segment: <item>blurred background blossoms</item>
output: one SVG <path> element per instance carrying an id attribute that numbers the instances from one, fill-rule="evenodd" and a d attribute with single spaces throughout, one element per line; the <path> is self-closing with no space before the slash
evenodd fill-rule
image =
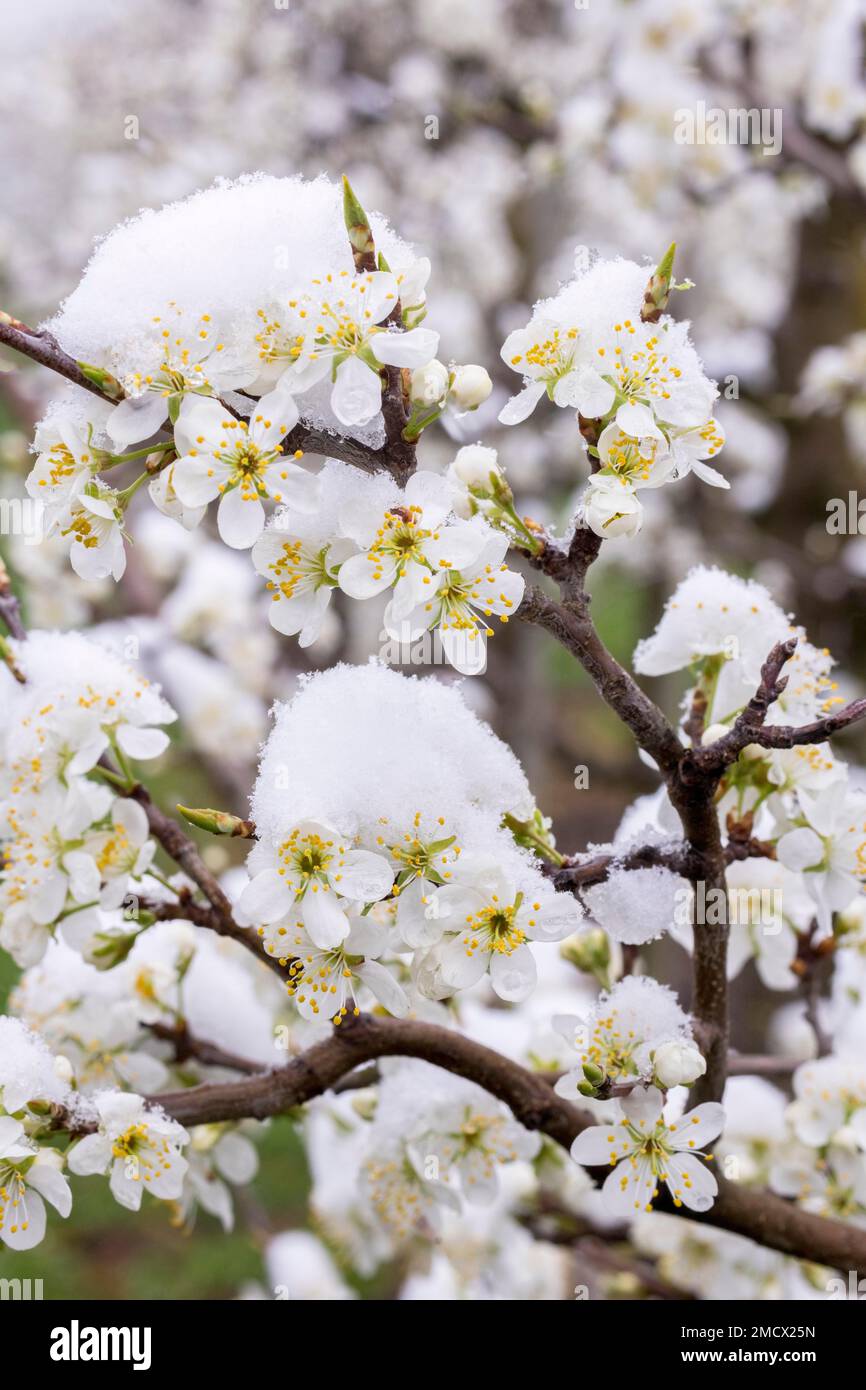
<path id="1" fill-rule="evenodd" d="M 499 356 L 504 339 L 529 321 L 533 304 L 600 257 L 659 257 L 676 240 L 676 273 L 698 287 L 672 299 L 722 397 L 716 407 L 729 492 L 693 480 L 650 494 L 640 535 L 606 546 L 594 576 L 594 608 L 602 635 L 622 660 L 657 622 L 664 600 L 695 563 L 713 564 L 763 583 L 839 661 L 845 691 L 866 678 L 866 526 L 828 527 L 828 503 L 859 492 L 866 467 L 866 102 L 863 0 L 556 0 L 369 0 L 353 7 L 326 0 L 153 0 L 131 7 L 95 0 L 44 0 L 0 17 L 4 72 L 1 94 L 0 308 L 39 323 L 75 288 L 96 239 L 127 217 L 241 173 L 349 175 L 358 193 L 434 264 L 427 292 L 443 360 L 484 364 L 495 384 L 482 408 L 427 431 L 418 450 L 422 467 L 442 471 L 462 443 L 497 447 L 523 514 L 561 525 L 587 477 L 571 414 L 542 401 L 531 424 L 510 431 L 497 417 L 520 383 Z M 458 1218 L 426 1191 L 441 1238 L 421 1252 L 360 1223 L 344 1173 L 364 1170 L 371 1210 L 394 1203 L 397 1169 L 357 1157 L 365 1096 L 359 1092 L 312 1108 L 304 1157 L 288 1120 L 274 1121 L 260 1146 L 260 1177 L 239 1196 L 234 1235 L 202 1218 L 191 1237 L 153 1213 L 136 1219 L 95 1191 L 82 1197 L 74 1230 L 53 1225 L 36 1265 L 19 1256 L 9 1270 L 52 1269 L 50 1296 L 287 1297 L 562 1298 L 587 1277 L 600 1296 L 636 1296 L 635 1271 L 590 1263 L 534 1241 L 515 1215 L 539 1178 L 579 1223 L 588 1201 L 580 1170 L 529 1151 L 522 1133 L 492 1204 Z M 271 701 L 293 696 L 301 673 L 387 651 L 383 601 L 359 605 L 336 593 L 314 641 L 302 649 L 267 625 L 268 597 L 247 559 L 219 542 L 214 517 L 190 533 L 135 498 L 124 582 L 86 583 L 70 573 L 63 545 L 3 534 L 0 553 L 26 591 L 30 627 L 93 630 L 159 683 L 181 718 L 150 785 L 163 804 L 224 805 L 244 814 Z M 486 674 L 463 685 L 464 696 L 516 752 L 565 852 L 611 838 L 625 808 L 654 782 L 586 681 L 544 637 L 515 623 L 499 632 Z M 805 1274 L 790 1261 L 705 1228 L 684 1240 L 669 1217 L 651 1217 L 639 1240 L 672 1283 L 706 1297 L 800 1296 Z M 541 1048 L 546 1063 L 569 1066 L 567 1051 L 540 1023 L 573 1003 L 582 976 L 556 958 L 526 1006 L 478 1021 L 478 1035 L 522 1058 Z M 0 497 L 23 498 L 32 431 L 55 384 L 47 373 L 14 369 L 5 353 L 0 383 Z M 810 1050 L 802 1014 L 749 963 L 732 1003 L 742 1050 Z M 775 114 L 781 145 L 685 142 L 675 137 L 682 113 L 757 107 Z M 726 1143 L 758 1170 L 768 1113 L 783 1126 L 781 1094 L 755 1078 L 734 1080 Z M 173 985 L 186 941 L 167 927 L 133 977 L 146 999 Z M 382 1087 L 375 1119 L 384 1151 L 403 1126 L 417 1075 L 409 1068 Z M 218 1134 L 199 1134 L 194 1166 L 218 1216 L 224 1217 Z M 646 949 L 652 971 L 677 986 L 687 979 L 688 958 L 666 939 Z M 208 993 L 222 968 L 216 952 L 185 985 L 206 1027 Z M 229 876 L 242 857 L 211 839 L 203 848 L 212 870 Z M 458 1091 L 440 1079 L 442 1111 L 490 1102 Z M 75 1008 L 74 986 L 57 966 L 42 986 Z M 267 1060 L 270 1039 L 238 1037 L 237 1050 Z M 19 990 L 17 1010 L 40 1027 L 37 1001 Z M 679 687 L 663 675 L 652 692 L 670 703 Z M 225 1177 L 245 1167 L 226 1147 Z M 311 1184 L 314 1229 L 302 1232 Z M 4 955 L 4 994 L 18 975 Z"/>

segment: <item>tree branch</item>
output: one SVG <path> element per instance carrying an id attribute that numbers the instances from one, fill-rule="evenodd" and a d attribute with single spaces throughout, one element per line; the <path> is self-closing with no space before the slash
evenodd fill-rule
<path id="1" fill-rule="evenodd" d="M 766 720 L 771 705 L 781 696 L 787 685 L 787 678 L 780 677 L 781 668 L 796 650 L 797 638 L 792 638 L 773 647 L 762 669 L 760 682 L 755 694 L 727 734 L 712 744 L 692 751 L 690 756 L 696 769 L 703 775 L 720 775 L 726 767 L 735 761 L 744 748 L 752 744 L 768 749 L 786 749 L 799 745 L 822 743 L 833 735 L 866 717 L 866 697 L 856 700 L 834 713 L 801 726 L 767 725 Z"/>
<path id="2" fill-rule="evenodd" d="M 418 1057 L 472 1081 L 509 1106 L 516 1119 L 527 1128 L 541 1131 L 567 1149 L 589 1121 L 569 1102 L 555 1094 L 548 1081 L 503 1056 L 461 1034 L 431 1024 L 362 1015 L 348 1020 L 327 1040 L 308 1049 L 282 1068 L 238 1082 L 211 1083 L 186 1090 L 154 1096 L 151 1100 L 184 1125 L 267 1117 L 290 1111 L 335 1087 L 343 1077 L 362 1065 L 384 1056 Z M 720 1177 L 717 1201 L 704 1217 L 682 1208 L 679 1215 L 726 1229 L 798 1258 L 866 1275 L 866 1231 L 810 1214 L 767 1191 L 749 1189 Z"/>
<path id="3" fill-rule="evenodd" d="M 259 1063 L 225 1050 L 217 1045 L 191 1035 L 185 1020 L 173 1025 L 159 1022 L 148 1023 L 144 1025 L 153 1036 L 172 1045 L 175 1062 L 180 1063 L 192 1059 L 207 1065 L 221 1067 L 249 1075 L 257 1075 L 266 1072 L 267 1068 Z"/>
<path id="4" fill-rule="evenodd" d="M 161 906 L 154 904 L 148 907 L 158 916 L 186 917 L 242 945 L 277 974 L 284 982 L 288 977 L 278 959 L 265 952 L 258 932 L 252 927 L 243 927 L 235 922 L 231 904 L 218 882 L 201 857 L 195 844 L 175 821 L 169 817 L 155 804 L 146 788 L 137 783 L 127 794 L 142 806 L 147 816 L 150 832 L 167 854 L 199 888 L 209 903 L 212 911 L 206 915 L 191 915 L 196 906 L 190 897 L 179 894 L 178 911 L 172 902 Z"/>
<path id="5" fill-rule="evenodd" d="M 12 348 L 39 364 L 47 367 L 81 388 L 112 404 L 116 404 L 123 396 L 122 388 L 109 373 L 96 369 L 94 376 L 88 375 L 87 364 L 82 364 L 68 354 L 51 334 L 43 330 L 34 329 L 0 310 L 0 342 Z M 101 386 L 99 378 L 103 379 L 107 384 Z"/>
<path id="6" fill-rule="evenodd" d="M 601 696 L 631 730 L 638 743 L 666 772 L 675 767 L 684 750 L 674 729 L 664 714 L 606 648 L 595 629 L 585 605 L 576 599 L 559 603 L 536 587 L 527 591 L 517 615 L 544 628 L 575 656 L 592 680 Z"/>

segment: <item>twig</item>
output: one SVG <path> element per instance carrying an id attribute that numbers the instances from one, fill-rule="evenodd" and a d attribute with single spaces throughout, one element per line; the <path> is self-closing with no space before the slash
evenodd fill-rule
<path id="1" fill-rule="evenodd" d="M 256 1075 L 266 1073 L 268 1068 L 259 1063 L 225 1050 L 217 1045 L 191 1035 L 185 1020 L 173 1025 L 157 1022 L 144 1025 L 154 1037 L 171 1044 L 174 1054 L 174 1060 L 179 1063 L 193 1059 L 203 1064 L 225 1068 L 248 1075 Z"/>
<path id="2" fill-rule="evenodd" d="M 190 916 L 195 905 L 190 898 L 179 894 L 179 912 L 172 903 L 159 906 L 156 915 L 185 916 L 241 944 L 285 981 L 289 977 L 277 958 L 264 951 L 259 933 L 252 927 L 243 927 L 235 922 L 230 903 L 218 882 L 201 857 L 196 846 L 177 823 L 156 806 L 146 788 L 137 783 L 127 794 L 142 806 L 147 816 L 150 832 L 168 855 L 201 890 L 212 909 L 207 918 Z"/>
<path id="3" fill-rule="evenodd" d="M 683 751 L 676 732 L 663 713 L 616 660 L 602 642 L 583 604 L 575 600 L 567 603 L 556 601 L 536 587 L 527 592 L 518 612 L 520 619 L 537 624 L 549 632 L 576 657 L 593 681 L 601 696 L 631 730 L 640 746 L 666 771 L 676 766 Z"/>
<path id="4" fill-rule="evenodd" d="M 12 638 L 19 640 L 25 640 L 27 635 L 20 613 L 19 602 L 12 589 L 11 582 L 4 562 L 0 558 L 0 616 Z"/>
<path id="5" fill-rule="evenodd" d="M 47 332 L 33 329 L 7 314 L 0 312 L 0 342 L 12 348 L 38 363 L 49 368 L 81 388 L 114 405 L 122 398 L 123 393 L 117 382 L 108 374 L 97 370 L 96 374 L 112 384 L 109 390 L 86 371 L 84 366 L 63 350 L 55 338 Z"/>

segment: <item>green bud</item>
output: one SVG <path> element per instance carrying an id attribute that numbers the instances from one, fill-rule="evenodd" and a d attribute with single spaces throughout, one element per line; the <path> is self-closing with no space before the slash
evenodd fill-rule
<path id="1" fill-rule="evenodd" d="M 508 812 L 503 818 L 503 826 L 511 831 L 517 844 L 531 850 L 538 856 L 560 868 L 565 861 L 555 848 L 555 839 L 551 831 L 551 821 L 536 807 L 528 820 L 520 820 Z"/>
<path id="2" fill-rule="evenodd" d="M 594 1097 L 597 1089 L 590 1083 L 586 1081 L 582 1081 L 577 1084 L 577 1089 L 580 1094 L 586 1097 Z"/>
<path id="3" fill-rule="evenodd" d="M 589 931 L 577 934 L 566 939 L 560 945 L 560 956 L 581 971 L 595 977 L 603 988 L 609 988 L 609 970 L 611 961 L 610 942 L 605 932 L 598 927 Z"/>
<path id="4" fill-rule="evenodd" d="M 47 1116 L 51 1114 L 52 1107 L 50 1102 L 39 1099 L 33 1099 L 26 1103 L 27 1107 L 34 1115 L 43 1116 Z"/>
<path id="5" fill-rule="evenodd" d="M 373 236 L 366 213 L 357 198 L 348 180 L 344 174 L 343 179 L 343 202 L 344 220 L 353 254 L 356 271 L 370 271 L 376 269 L 376 256 Z"/>
<path id="6" fill-rule="evenodd" d="M 676 243 L 672 243 L 651 277 L 645 291 L 641 317 L 644 322 L 653 323 L 657 322 L 667 306 L 672 286 L 672 277 L 673 265 L 676 249 Z"/>
<path id="7" fill-rule="evenodd" d="M 176 808 L 187 822 L 206 832 L 216 835 L 246 838 L 253 838 L 255 831 L 255 827 L 252 821 L 243 819 L 231 813 L 208 808 L 189 808 L 178 804 Z"/>
<path id="8" fill-rule="evenodd" d="M 132 932 L 109 931 L 97 933 L 88 943 L 83 953 L 87 962 L 102 972 L 112 969 L 126 960 L 141 930 L 146 926 L 152 924 L 153 918 L 149 924 L 145 919 L 152 914 L 141 913 L 136 920 L 136 930 Z"/>
<path id="9" fill-rule="evenodd" d="M 106 370 L 78 359 L 77 364 L 83 375 L 105 395 L 116 402 L 124 399 L 125 393 L 122 386 L 113 375 Z"/>
<path id="10" fill-rule="evenodd" d="M 583 1067 L 583 1073 L 586 1080 L 596 1087 L 600 1086 L 605 1079 L 605 1074 L 602 1068 L 591 1062 L 586 1062 Z"/>

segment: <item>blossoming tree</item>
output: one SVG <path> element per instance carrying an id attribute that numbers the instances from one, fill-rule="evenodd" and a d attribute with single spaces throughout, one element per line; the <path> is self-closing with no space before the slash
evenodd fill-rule
<path id="1" fill-rule="evenodd" d="M 270 1116 L 293 1112 L 309 1146 L 316 1225 L 344 1268 L 321 1246 L 290 1247 L 310 1277 L 298 1297 L 352 1297 L 344 1278 L 400 1253 L 411 1263 L 404 1297 L 481 1295 L 498 1278 L 517 1297 L 565 1297 L 568 1242 L 588 1233 L 651 1256 L 637 1266 L 649 1291 L 672 1293 L 694 1231 L 729 1273 L 750 1261 L 743 1298 L 775 1278 L 796 1298 L 823 1286 L 814 1269 L 866 1271 L 866 1070 L 850 1038 L 846 964 L 864 931 L 866 797 L 829 740 L 866 715 L 866 700 L 839 696 L 831 661 L 757 583 L 702 566 L 687 575 L 633 658 L 638 676 L 687 672 L 678 716 L 666 714 L 606 648 L 591 618 L 590 571 L 603 545 L 636 535 L 653 492 L 689 475 L 723 489 L 716 390 L 669 301 L 689 286 L 676 283 L 674 246 L 657 262 L 591 261 L 503 342 L 502 357 L 519 386 L 499 418 L 517 430 L 544 429 L 543 410 L 567 411 L 588 472 L 584 494 L 563 536 L 522 514 L 493 448 L 464 445 L 444 474 L 418 463 L 424 433 L 478 408 L 492 388 L 484 367 L 438 360 L 439 334 L 425 325 L 429 266 L 345 185 L 258 177 L 219 187 L 121 226 L 104 241 L 57 318 L 39 329 L 0 314 L 0 341 L 53 371 L 68 384 L 38 425 L 27 491 L 81 581 L 122 580 L 142 497 L 180 528 L 211 527 L 268 599 L 272 629 L 306 648 L 320 635 L 335 594 L 360 605 L 386 595 L 385 634 L 402 647 L 427 638 L 465 681 L 462 686 L 370 664 L 335 664 L 275 706 L 249 806 L 161 808 L 148 788 L 148 764 L 166 754 L 177 713 L 115 634 L 28 630 L 9 576 L 0 576 L 2 727 L 0 731 L 0 945 L 24 972 L 0 1028 L 0 1241 L 22 1250 L 42 1240 L 48 1203 L 68 1217 L 76 1178 L 106 1176 L 116 1201 L 138 1210 L 146 1190 L 183 1223 L 200 1207 L 230 1225 L 233 1188 L 255 1178 L 257 1133 Z M 495 632 L 507 622 L 536 624 L 584 670 L 658 777 L 658 791 L 632 805 L 611 844 L 559 847 L 516 757 L 472 711 L 473 678 L 497 660 Z M 729 995 L 749 959 L 772 990 L 803 990 L 815 1056 L 748 1056 L 730 1034 Z M 692 957 L 690 999 L 645 972 L 640 947 L 667 934 Z M 249 842 L 245 872 L 217 879 L 187 828 Z M 476 1277 L 450 1256 L 468 1241 L 495 1251 Z M 819 997 L 819 965 L 834 968 L 831 1004 Z M 792 1080 L 789 1106 L 772 1079 Z"/>

